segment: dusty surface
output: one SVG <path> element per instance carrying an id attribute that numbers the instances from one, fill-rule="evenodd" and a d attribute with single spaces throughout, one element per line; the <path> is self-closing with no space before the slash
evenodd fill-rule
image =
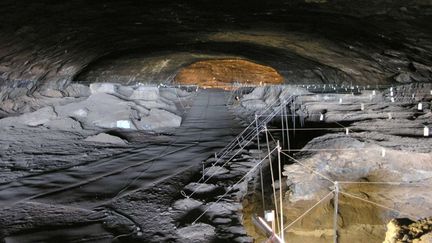
<path id="1" fill-rule="evenodd" d="M 65 241 L 71 241 L 76 238 L 89 241 L 99 239 L 109 241 L 117 237 L 129 240 L 158 242 L 162 239 L 181 239 L 176 232 L 176 225 L 185 224 L 181 219 L 175 218 L 180 215 L 164 207 L 172 208 L 174 201 L 180 197 L 181 188 L 195 178 L 196 168 L 200 168 L 200 163 L 226 144 L 239 128 L 225 106 L 225 93 L 221 91 L 208 91 L 202 90 L 194 97 L 191 106 L 184 115 L 181 127 L 175 130 L 173 134 L 150 135 L 137 131 L 132 133 L 118 128 L 106 134 L 86 129 L 77 132 L 78 142 L 68 138 L 63 141 L 59 139 L 65 134 L 64 130 L 60 131 L 57 139 L 51 138 L 51 143 L 56 143 L 64 149 L 71 143 L 84 144 L 79 147 L 64 153 L 66 157 L 69 153 L 82 157 L 80 165 L 69 160 L 64 161 L 63 168 L 54 162 L 58 155 L 39 148 L 41 156 L 51 168 L 44 168 L 42 163 L 38 163 L 37 158 L 29 158 L 33 166 L 40 170 L 30 176 L 28 171 L 22 174 L 10 170 L 9 180 L 1 185 L 0 194 L 4 221 L 1 228 L 8 226 L 6 231 L 2 232 L 2 237 L 15 241 L 26 242 L 32 239 L 53 240 L 62 235 Z M 17 135 L 23 142 L 14 149 L 32 150 L 30 139 L 40 139 L 42 134 L 34 133 L 32 138 L 21 133 Z M 81 146 L 110 157 L 93 161 L 87 161 L 79 149 Z M 54 205 L 46 213 L 44 217 L 37 216 L 38 212 L 32 209 L 34 202 L 42 203 L 40 209 L 47 205 Z M 82 224 L 61 220 L 75 210 L 85 213 L 76 215 L 76 221 L 82 220 Z M 31 132 L 42 130 L 48 135 L 53 133 L 43 126 L 26 128 Z M 9 155 L 12 160 L 25 160 L 25 154 L 14 153 Z M 118 142 L 119 136 L 129 144 L 112 145 L 112 142 Z M 108 155 L 108 148 L 124 148 L 123 150 L 115 150 L 116 154 Z M 11 139 L 13 134 L 6 129 L 4 134 Z M 48 233 L 49 227 L 56 227 L 56 232 Z M 186 237 L 188 233 L 186 229 L 178 232 Z M 30 215 L 35 220 L 25 220 L 26 214 Z M 96 142 L 93 136 L 95 132 L 100 135 Z M 161 219 L 156 225 L 153 217 Z M 87 222 L 87 214 L 92 218 L 91 222 Z M 28 114 L 24 114 L 23 120 L 27 121 Z M 52 150 L 60 147 L 50 146 Z M 19 131 L 27 131 L 20 127 Z M 120 151 L 128 152 L 121 155 Z M 73 229 L 67 226 L 73 224 Z"/>
<path id="2" fill-rule="evenodd" d="M 36 175 L 47 171 L 70 167 L 79 164 L 98 160 L 118 154 L 129 152 L 134 148 L 134 145 L 128 146 L 94 142 L 85 140 L 88 136 L 92 136 L 98 133 L 98 131 L 85 131 L 81 130 L 80 132 L 72 131 L 53 130 L 46 128 L 31 128 L 18 126 L 13 128 L 4 128 L 0 129 L 0 144 L 1 148 L 0 153 L 1 175 L 1 183 L 5 183 L 13 181 L 21 177 L 32 175 Z"/>
<path id="3" fill-rule="evenodd" d="M 276 70 L 270 67 L 261 65 L 245 60 L 209 60 L 205 61 L 200 61 L 192 64 L 180 70 L 180 72 L 176 75 L 175 80 L 176 83 L 187 85 L 197 85 L 208 88 L 215 87 L 223 88 L 228 87 L 236 83 L 246 85 L 256 85 L 277 84 L 281 84 L 283 81 L 283 77 L 278 74 Z"/>

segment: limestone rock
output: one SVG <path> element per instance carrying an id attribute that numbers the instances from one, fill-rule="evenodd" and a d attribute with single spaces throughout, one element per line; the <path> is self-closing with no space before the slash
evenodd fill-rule
<path id="1" fill-rule="evenodd" d="M 260 100 L 244 100 L 246 101 L 242 101 L 241 104 L 243 107 L 249 110 L 253 110 L 256 111 L 264 109 L 267 105 L 266 103 Z"/>
<path id="2" fill-rule="evenodd" d="M 406 72 L 404 72 L 397 74 L 394 78 L 394 80 L 398 82 L 399 83 L 408 83 L 412 81 L 411 78 L 410 74 Z"/>
<path id="3" fill-rule="evenodd" d="M 159 96 L 159 90 L 157 87 L 145 86 L 139 86 L 139 87 L 135 89 L 132 93 L 129 98 L 132 99 L 136 99 L 149 101 L 153 101 L 158 100 Z"/>
<path id="4" fill-rule="evenodd" d="M 151 109 L 148 116 L 142 117 L 140 122 L 139 120 L 138 124 L 140 125 L 139 129 L 148 130 L 155 130 L 165 128 L 170 128 L 179 127 L 181 124 L 182 118 L 170 112 L 164 110 L 158 109 Z"/>
<path id="5" fill-rule="evenodd" d="M 202 205 L 203 203 L 197 200 L 190 198 L 183 198 L 185 199 L 176 200 L 178 201 L 174 202 L 173 207 L 175 209 L 184 211 L 188 211 L 192 209 L 196 208 Z"/>
<path id="6" fill-rule="evenodd" d="M 58 98 L 63 97 L 63 95 L 61 91 L 53 89 L 45 89 L 40 91 L 39 90 L 39 94 L 46 97 Z"/>
<path id="7" fill-rule="evenodd" d="M 104 133 L 99 133 L 99 134 L 92 136 L 87 137 L 85 140 L 85 141 L 92 142 L 103 143 L 107 143 L 121 145 L 126 145 L 127 143 L 122 139 L 118 137 L 114 136 Z"/>
<path id="8" fill-rule="evenodd" d="M 177 233 L 181 241 L 184 242 L 196 243 L 209 242 L 215 237 L 215 229 L 213 226 L 206 224 L 202 223 L 198 223 L 193 225 L 178 229 Z"/>
<path id="9" fill-rule="evenodd" d="M 205 175 L 209 177 L 212 176 L 216 176 L 229 173 L 229 170 L 223 167 L 219 166 L 211 166 L 213 167 L 209 167 L 204 170 Z"/>
<path id="10" fill-rule="evenodd" d="M 51 129 L 64 130 L 81 130 L 82 128 L 81 124 L 77 121 L 71 118 L 66 117 L 66 118 L 51 120 L 44 124 L 47 127 Z"/>
<path id="11" fill-rule="evenodd" d="M 206 193 L 210 193 L 218 188 L 218 186 L 211 184 L 197 183 L 193 182 L 185 186 L 185 190 L 187 190 L 191 192 L 194 192 L 199 194 Z"/>
<path id="12" fill-rule="evenodd" d="M 4 119 L 2 119 L 2 123 L 9 121 L 10 125 L 12 125 L 15 123 L 22 124 L 33 127 L 42 125 L 57 117 L 57 114 L 55 113 L 53 108 L 49 106 L 48 106 L 35 111 L 36 112 L 26 113 L 17 117 L 12 117 Z"/>
<path id="13" fill-rule="evenodd" d="M 69 116 L 77 119 L 89 126 L 93 126 L 105 128 L 117 128 L 117 121 L 122 120 L 129 120 L 132 116 L 132 108 L 134 104 L 123 100 L 110 94 L 102 93 L 95 93 L 85 100 L 77 103 L 73 103 L 63 106 L 57 107 L 57 110 L 60 116 Z"/>
<path id="14" fill-rule="evenodd" d="M 67 96 L 72 97 L 87 97 L 91 95 L 90 89 L 88 86 L 81 84 L 73 83 L 66 87 L 64 91 Z"/>
<path id="15" fill-rule="evenodd" d="M 234 203 L 222 201 L 218 202 L 212 202 L 207 205 L 202 206 L 207 209 L 207 213 L 210 218 L 213 219 L 219 217 L 228 217 L 234 214 L 234 212 L 238 211 L 242 209 L 242 206 L 238 203 Z"/>
<path id="16" fill-rule="evenodd" d="M 126 97 L 130 97 L 134 92 L 134 91 L 133 87 L 129 86 L 124 86 L 120 85 L 119 87 L 118 85 L 118 88 L 116 92 L 121 95 Z"/>
<path id="17" fill-rule="evenodd" d="M 265 87 L 257 87 L 253 89 L 253 91 L 248 94 L 247 94 L 242 97 L 242 100 L 246 101 L 247 100 L 258 100 L 263 98 L 266 91 Z"/>
<path id="18" fill-rule="evenodd" d="M 118 85 L 119 84 L 109 83 L 93 83 L 91 84 L 90 85 L 90 90 L 91 94 L 104 93 L 110 94 L 114 94 L 117 93 Z"/>

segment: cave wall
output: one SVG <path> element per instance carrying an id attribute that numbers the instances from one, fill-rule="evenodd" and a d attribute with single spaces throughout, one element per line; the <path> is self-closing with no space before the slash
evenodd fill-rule
<path id="1" fill-rule="evenodd" d="M 125 74 L 120 80 L 136 77 L 151 77 L 154 82 L 169 81 L 181 67 L 201 59 L 233 57 L 252 60 L 276 68 L 289 83 L 321 82 L 382 84 L 392 82 L 427 82 L 431 80 L 432 53 L 431 2 L 426 0 L 404 1 L 353 1 L 349 0 L 265 1 L 236 1 L 192 0 L 181 2 L 165 0 L 158 1 L 114 0 L 97 1 L 71 0 L 65 2 L 49 0 L 38 1 L 4 0 L 0 4 L 0 100 L 13 99 L 23 95 L 50 89 L 61 90 L 72 81 L 82 79 L 116 81 L 119 73 Z M 162 57 L 172 64 L 155 71 L 152 67 L 133 70 L 117 64 L 125 61 L 135 65 Z M 103 76 L 107 72 L 113 74 Z"/>

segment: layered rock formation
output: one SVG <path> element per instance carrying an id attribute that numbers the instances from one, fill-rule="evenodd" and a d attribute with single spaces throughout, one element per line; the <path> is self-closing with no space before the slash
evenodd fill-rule
<path id="1" fill-rule="evenodd" d="M 210 60 L 197 62 L 180 70 L 180 72 L 176 75 L 175 82 L 181 84 L 197 85 L 210 88 L 218 87 L 222 88 L 237 84 L 246 85 L 254 85 L 281 84 L 283 81 L 283 77 L 278 74 L 277 71 L 270 67 L 268 67 L 243 60 L 231 60 Z"/>

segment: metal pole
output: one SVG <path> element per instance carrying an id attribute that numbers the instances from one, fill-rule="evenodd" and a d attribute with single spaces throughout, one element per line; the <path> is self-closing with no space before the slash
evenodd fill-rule
<path id="1" fill-rule="evenodd" d="M 280 205 L 279 204 L 280 214 L 280 236 L 283 242 L 284 242 L 284 233 L 283 214 L 283 201 L 282 182 L 282 175 L 281 156 L 281 149 L 280 144 L 278 139 L 277 143 L 278 157 L 279 176 L 279 193 L 280 201 L 279 199 Z"/>
<path id="2" fill-rule="evenodd" d="M 290 148 L 290 136 L 289 131 L 288 116 L 287 116 L 288 114 L 286 106 L 284 106 L 285 122 L 286 133 L 287 141 L 287 146 L 286 146 L 289 152 Z"/>
<path id="3" fill-rule="evenodd" d="M 278 228 L 279 225 L 278 206 L 277 203 L 276 191 L 274 183 L 274 175 L 272 161 L 272 157 L 273 156 L 269 155 L 269 162 L 270 170 L 272 181 L 273 198 L 274 202 L 275 210 L 275 223 Z M 268 152 L 269 154 L 270 152 L 270 148 L 268 132 L 266 125 L 265 127 L 266 141 Z"/>
<path id="4" fill-rule="evenodd" d="M 262 168 L 262 162 L 260 165 L 260 174 L 261 192 L 262 200 L 263 214 L 266 209 L 265 206 L 264 190 L 264 186 Z M 258 116 L 255 112 L 255 117 L 256 131 L 258 151 L 259 151 L 258 156 L 259 161 L 261 161 L 261 153 L 260 140 L 258 122 Z"/>
<path id="5" fill-rule="evenodd" d="M 286 145 L 285 144 L 284 125 L 284 116 L 283 112 L 282 99 L 280 99 L 280 105 L 282 106 L 280 112 L 281 123 L 282 135 L 282 146 Z"/>
<path id="6" fill-rule="evenodd" d="M 333 234 L 334 243 L 338 243 L 338 227 L 337 223 L 338 219 L 338 202 L 339 186 L 338 181 L 335 181 L 334 184 L 334 190 L 335 188 L 334 195 L 334 215 L 333 224 L 334 236 Z"/>
<path id="7" fill-rule="evenodd" d="M 293 129 L 293 136 L 295 137 L 296 120 L 296 107 L 295 100 L 292 101 L 293 105 L 292 103 L 291 108 L 292 106 L 291 111 L 292 115 Z"/>

